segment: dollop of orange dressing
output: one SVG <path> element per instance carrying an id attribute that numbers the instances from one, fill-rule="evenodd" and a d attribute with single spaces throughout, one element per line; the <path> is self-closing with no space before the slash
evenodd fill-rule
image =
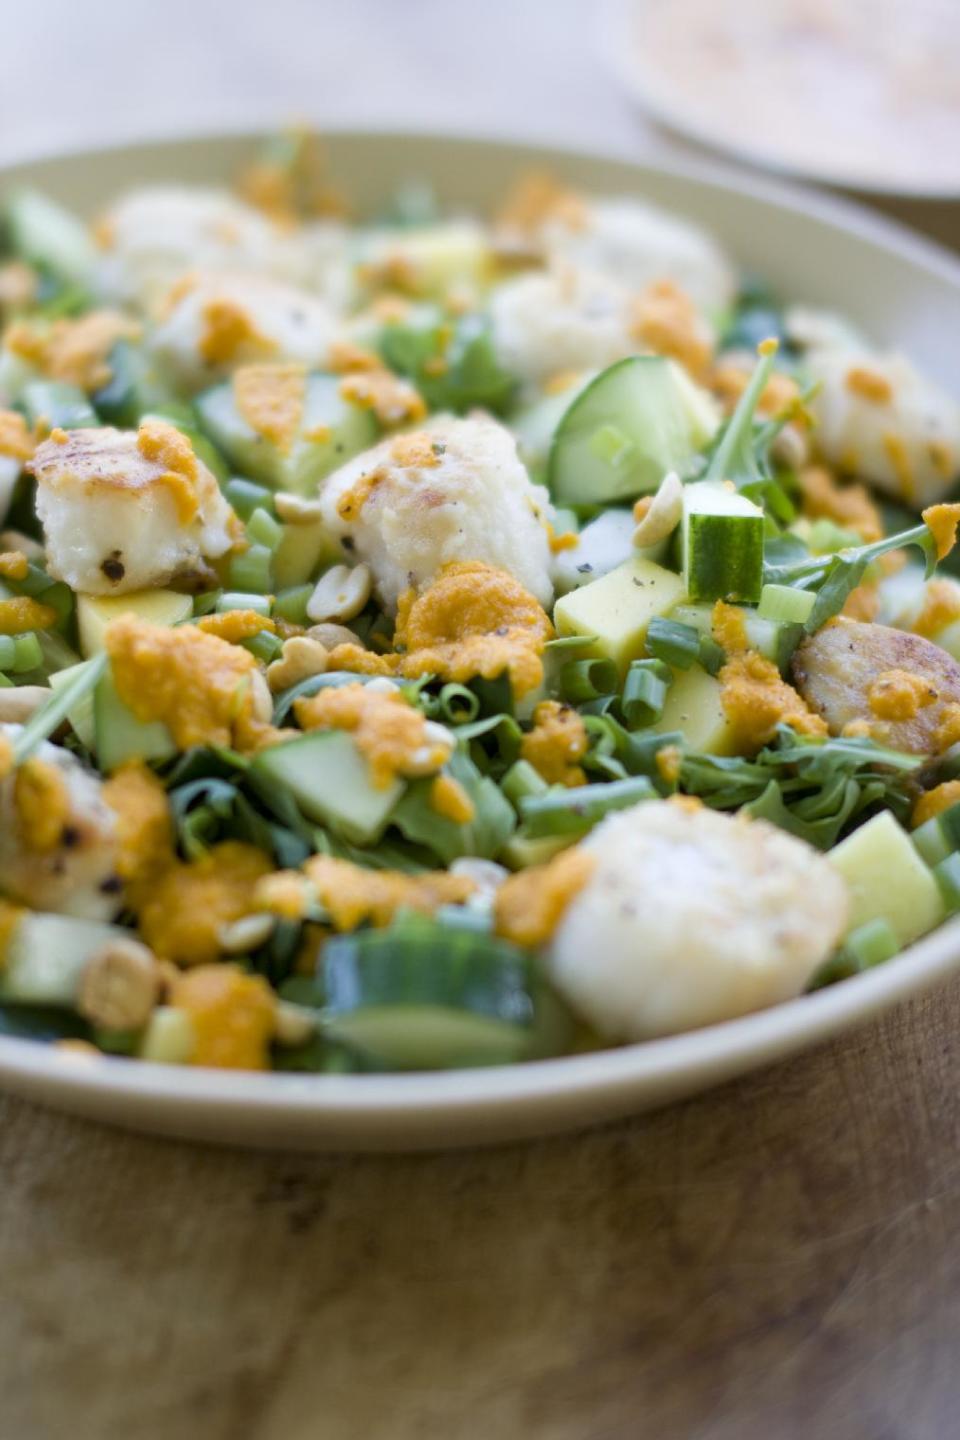
<path id="1" fill-rule="evenodd" d="M 755 652 L 747 651 L 732 656 L 720 671 L 721 703 L 732 732 L 737 751 L 747 755 L 755 753 L 773 739 L 778 725 L 787 724 L 801 734 L 825 735 L 829 732 L 826 721 L 810 709 L 797 691 L 782 678 L 775 664 Z"/>
<path id="2" fill-rule="evenodd" d="M 62 842 L 70 816 L 70 803 L 68 787 L 59 767 L 35 755 L 24 761 L 16 771 L 14 779 L 13 805 L 17 820 L 20 840 L 26 849 L 37 854 L 46 854 L 57 848 Z"/>
<path id="3" fill-rule="evenodd" d="M 246 974 L 235 964 L 211 964 L 202 966 L 176 978 L 170 998 L 172 1005 L 189 1016 L 195 1041 L 191 1064 L 241 1070 L 263 1070 L 269 1068 L 269 1046 L 276 1024 L 276 999 L 267 982 L 261 976 Z"/>
<path id="4" fill-rule="evenodd" d="M 257 907 L 285 914 L 293 896 L 293 883 L 302 891 L 303 874 L 309 887 L 328 913 L 335 930 L 350 931 L 365 923 L 380 927 L 388 925 L 399 909 L 410 909 L 429 915 L 444 905 L 464 903 L 475 890 L 475 883 L 466 876 L 437 871 L 413 875 L 397 871 L 367 869 L 349 862 L 326 856 L 314 856 L 305 863 L 302 876 L 296 872 L 281 872 L 271 876 L 257 887 L 254 898 Z"/>
<path id="5" fill-rule="evenodd" d="M 940 784 L 920 796 L 913 809 L 911 817 L 911 824 L 914 829 L 944 812 L 960 802 L 960 779 L 954 779 Z"/>
<path id="6" fill-rule="evenodd" d="M 495 933 L 521 946 L 536 947 L 549 941 L 561 920 L 567 907 L 589 880 L 596 866 L 596 858 L 581 847 L 573 847 L 561 852 L 543 865 L 530 867 L 507 878 L 496 892 L 494 900 Z"/>
<path id="7" fill-rule="evenodd" d="M 0 634 L 9 635 L 18 635 L 35 630 L 46 630 L 55 624 L 58 618 L 56 610 L 29 596 L 16 596 L 0 601 Z"/>
<path id="8" fill-rule="evenodd" d="M 23 461 L 30 459 L 35 451 L 36 445 L 35 439 L 22 415 L 12 410 L 0 409 L 0 455 L 8 456 Z"/>
<path id="9" fill-rule="evenodd" d="M 128 317 L 111 310 L 96 310 L 75 319 L 62 318 L 43 328 L 23 321 L 11 327 L 4 338 L 8 348 L 52 379 L 75 385 L 89 393 L 109 383 L 112 373 L 108 361 L 109 354 L 119 339 L 136 339 L 140 333 L 140 327 Z"/>
<path id="10" fill-rule="evenodd" d="M 583 720 L 573 707 L 550 699 L 539 703 L 533 713 L 534 728 L 522 738 L 521 757 L 533 766 L 545 781 L 573 788 L 585 784 L 586 776 L 579 762 L 587 752 L 588 736 Z"/>
<path id="11" fill-rule="evenodd" d="M 432 809 L 439 815 L 457 825 L 469 824 L 475 817 L 475 806 L 464 786 L 450 775 L 440 774 L 432 782 L 429 794 L 429 802 Z"/>
<path id="12" fill-rule="evenodd" d="M 420 422 L 428 413 L 425 402 L 414 386 L 383 367 L 349 372 L 340 382 L 339 393 L 348 402 L 373 411 L 381 425 L 387 427 Z"/>
<path id="13" fill-rule="evenodd" d="M 812 466 L 803 470 L 800 475 L 803 514 L 812 519 L 825 518 L 859 534 L 865 543 L 871 543 L 883 538 L 884 530 L 879 511 L 864 485 L 857 483 L 840 486 L 826 467 Z"/>
<path id="14" fill-rule="evenodd" d="M 547 640 L 553 636 L 553 625 L 536 599 L 507 572 L 480 562 L 454 562 L 443 566 L 434 581 L 420 594 L 408 589 L 399 600 L 395 645 L 407 652 L 400 659 L 400 672 L 410 679 L 431 672 L 446 680 L 461 682 L 480 676 L 491 680 L 507 671 L 516 695 L 521 696 L 540 685 L 543 673 L 541 657 Z"/>
<path id="15" fill-rule="evenodd" d="M 204 472 L 188 438 L 167 421 L 147 418 L 138 427 L 137 447 L 146 460 L 161 468 L 164 473 L 160 478 L 172 491 L 176 504 L 178 516 L 182 523 L 188 523 L 197 513 L 199 506 L 199 490 Z"/>
<path id="16" fill-rule="evenodd" d="M 746 614 L 742 608 L 721 600 L 716 600 L 711 617 L 711 635 L 728 657 L 744 653 L 749 647 L 746 626 Z"/>
<path id="17" fill-rule="evenodd" d="M 191 862 L 173 861 L 152 883 L 147 894 L 139 896 L 138 925 L 145 942 L 159 955 L 185 967 L 215 962 L 220 952 L 220 930 L 251 911 L 251 895 L 257 882 L 272 871 L 271 859 L 256 847 L 237 841 L 224 841 Z"/>
<path id="18" fill-rule="evenodd" d="M 913 633 L 929 638 L 933 638 L 940 634 L 945 628 L 960 617 L 960 586 L 957 582 L 945 579 L 932 579 L 925 587 L 923 604 L 912 627 Z"/>
<path id="19" fill-rule="evenodd" d="M 139 721 L 159 721 L 167 726 L 179 750 L 196 745 L 232 746 L 243 751 L 257 748 L 270 728 L 257 722 L 253 715 L 252 677 L 257 665 L 251 653 L 195 626 L 165 627 L 151 625 L 131 615 L 122 615 L 106 628 L 105 643 L 118 693 Z"/>
<path id="20" fill-rule="evenodd" d="M 237 644 L 264 632 L 276 633 L 277 627 L 274 620 L 253 610 L 233 610 L 202 617 L 197 623 L 197 628 L 206 634 L 213 635 L 232 644 Z"/>
<path id="21" fill-rule="evenodd" d="M 0 576 L 7 579 L 20 580 L 24 579 L 28 574 L 29 564 L 27 556 L 21 551 L 7 551 L 0 553 Z"/>
<path id="22" fill-rule="evenodd" d="M 704 375 L 712 359 L 712 336 L 689 296 L 673 281 L 664 279 L 651 284 L 635 301 L 631 330 L 636 339 L 654 353 L 675 359 L 695 375 Z"/>
<path id="23" fill-rule="evenodd" d="M 409 704 L 399 692 L 379 693 L 360 682 L 322 689 L 316 695 L 294 701 L 295 715 L 303 730 L 338 729 L 352 734 L 357 748 L 367 761 L 372 785 L 385 789 L 400 775 L 429 773 L 440 768 L 449 753 L 448 747 L 431 742 L 424 715 Z"/>
<path id="24" fill-rule="evenodd" d="M 236 301 L 224 296 L 213 296 L 202 306 L 202 328 L 198 346 L 201 357 L 210 365 L 229 364 L 243 354 L 249 357 L 252 353 L 267 359 L 277 348 L 274 341 L 260 332 L 246 309 Z"/>
<path id="25" fill-rule="evenodd" d="M 950 554 L 956 544 L 958 525 L 960 521 L 960 503 L 943 503 L 929 507 L 922 511 L 921 518 L 933 535 L 937 548 L 937 558 L 942 561 Z"/>
<path id="26" fill-rule="evenodd" d="M 131 761 L 120 768 L 103 783 L 102 798 L 117 816 L 117 873 L 124 882 L 132 908 L 136 909 L 148 886 L 162 874 L 175 860 L 173 825 L 165 788 L 155 774 L 142 761 Z"/>
<path id="27" fill-rule="evenodd" d="M 6 900 L 0 898 L 0 971 L 2 971 L 8 955 L 11 943 L 22 918 L 27 913 L 25 909 Z"/>
<path id="28" fill-rule="evenodd" d="M 880 673 L 870 685 L 867 692 L 867 699 L 872 714 L 883 720 L 906 721 L 914 718 L 920 710 L 936 702 L 939 697 L 939 691 L 927 678 L 902 669 L 894 669 Z"/>
<path id="29" fill-rule="evenodd" d="M 288 453 L 301 428 L 306 396 L 306 369 L 300 364 L 262 364 L 242 367 L 235 372 L 232 381 L 234 400 L 241 415 L 251 428 L 284 454 Z"/>

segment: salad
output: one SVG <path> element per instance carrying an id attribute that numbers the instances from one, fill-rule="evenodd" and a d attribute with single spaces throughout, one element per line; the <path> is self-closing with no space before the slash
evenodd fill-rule
<path id="1" fill-rule="evenodd" d="M 638 199 L 576 194 L 546 175 L 522 178 L 494 216 L 444 215 L 423 186 L 405 185 L 378 216 L 349 217 L 309 136 L 273 140 L 231 189 L 145 184 L 87 224 L 44 195 L 21 189 L 4 198 L 0 365 L 0 1031 L 99 1054 L 190 1065 L 325 1072 L 427 1070 L 518 1062 L 664 1036 L 744 1015 L 884 963 L 960 908 L 960 583 L 949 573 L 960 510 L 949 498 L 960 470 L 960 407 L 935 381 L 837 316 L 770 294 L 703 231 Z"/>

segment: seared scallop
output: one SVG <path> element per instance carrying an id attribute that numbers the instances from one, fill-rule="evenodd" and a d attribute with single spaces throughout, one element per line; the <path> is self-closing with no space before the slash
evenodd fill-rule
<path id="1" fill-rule="evenodd" d="M 837 617 L 800 645 L 793 658 L 793 680 L 806 702 L 825 719 L 832 734 L 863 734 L 887 746 L 913 753 L 933 753 L 959 736 L 948 734 L 954 708 L 960 705 L 960 666 L 945 650 L 923 637 L 881 625 Z"/>
<path id="2" fill-rule="evenodd" d="M 36 510 L 44 531 L 48 571 L 78 591 L 94 594 L 117 594 L 164 585 L 172 579 L 204 572 L 207 561 L 224 555 L 233 545 L 238 524 L 211 471 L 198 459 L 186 437 L 166 422 L 145 420 L 137 433 L 107 427 L 54 432 L 37 450 L 29 465 L 37 481 Z"/>

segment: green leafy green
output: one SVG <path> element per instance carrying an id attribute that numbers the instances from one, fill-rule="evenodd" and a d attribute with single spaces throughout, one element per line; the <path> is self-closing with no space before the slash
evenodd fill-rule
<path id="1" fill-rule="evenodd" d="M 692 753 L 682 756 L 679 785 L 683 793 L 700 796 L 709 807 L 724 810 L 740 809 L 768 820 L 824 850 L 830 848 L 847 828 L 881 803 L 904 821 L 913 803 L 909 780 L 923 762 L 922 757 L 887 749 L 867 739 L 843 738 L 820 739 L 801 736 L 786 726 L 780 726 L 775 741 L 752 760 Z"/>
<path id="2" fill-rule="evenodd" d="M 515 811 L 492 779 L 484 776 L 463 748 L 457 748 L 446 767 L 448 774 L 463 787 L 474 807 L 474 818 L 462 825 L 439 814 L 430 803 L 431 780 L 422 780 L 411 783 L 394 810 L 391 822 L 409 840 L 432 852 L 445 865 L 464 855 L 494 858 L 516 828 Z"/>
<path id="3" fill-rule="evenodd" d="M 479 406 L 501 415 L 508 408 L 516 389 L 516 380 L 500 367 L 494 350 L 488 322 L 481 316 L 473 314 L 448 319 L 436 306 L 419 306 L 402 320 L 385 326 L 379 342 L 381 356 L 389 368 L 413 381 L 431 409 L 461 413 Z"/>

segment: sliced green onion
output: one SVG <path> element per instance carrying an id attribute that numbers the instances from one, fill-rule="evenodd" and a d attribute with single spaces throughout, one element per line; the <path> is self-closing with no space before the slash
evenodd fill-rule
<path id="1" fill-rule="evenodd" d="M 270 663 L 282 653 L 283 643 L 279 636 L 268 631 L 262 631 L 240 643 L 259 660 L 265 663 Z"/>
<path id="2" fill-rule="evenodd" d="M 43 661 L 43 655 L 38 637 L 34 632 L 28 632 L 14 637 L 14 648 L 15 652 L 13 661 L 9 668 L 15 673 L 25 672 L 39 668 Z"/>
<path id="3" fill-rule="evenodd" d="M 220 594 L 215 607 L 216 613 L 224 613 L 236 610 L 250 610 L 260 615 L 271 616 L 271 598 L 262 594 L 237 591 L 225 591 Z"/>
<path id="4" fill-rule="evenodd" d="M 200 618 L 214 612 L 223 592 L 222 590 L 212 590 L 196 595 L 193 602 L 193 618 Z"/>
<path id="5" fill-rule="evenodd" d="M 726 661 L 726 655 L 723 649 L 710 635 L 705 634 L 700 637 L 699 654 L 699 663 L 710 675 L 716 675 Z"/>
<path id="6" fill-rule="evenodd" d="M 14 764 L 19 766 L 46 739 L 54 732 L 78 702 L 95 687 L 107 666 L 107 657 L 103 652 L 77 667 L 74 675 L 51 694 L 51 698 L 31 716 L 12 746 Z"/>
<path id="7" fill-rule="evenodd" d="M 248 535 L 251 541 L 264 546 L 272 551 L 276 549 L 283 537 L 284 528 L 264 507 L 258 506 L 249 517 L 246 527 Z"/>
<path id="8" fill-rule="evenodd" d="M 662 715 L 668 689 L 672 679 L 672 671 L 662 660 L 641 660 L 632 662 L 628 670 L 621 697 L 620 706 L 626 726 L 631 730 L 645 727 L 657 722 Z"/>
<path id="9" fill-rule="evenodd" d="M 461 684 L 452 682 L 443 686 L 439 694 L 436 710 L 436 714 L 451 724 L 469 724 L 478 718 L 481 706 L 479 697 L 467 687 Z"/>
<path id="10" fill-rule="evenodd" d="M 844 948 L 854 960 L 858 971 L 884 963 L 895 956 L 901 948 L 899 941 L 889 922 L 882 917 L 876 917 L 853 930 L 844 940 Z"/>
<path id="11" fill-rule="evenodd" d="M 500 788 L 505 797 L 518 808 L 521 801 L 530 797 L 546 795 L 550 788 L 537 771 L 527 760 L 516 760 L 500 781 Z"/>
<path id="12" fill-rule="evenodd" d="M 938 863 L 934 868 L 933 872 L 948 912 L 952 914 L 960 910 L 960 853 L 954 852 Z"/>
<path id="13" fill-rule="evenodd" d="M 646 649 L 651 657 L 675 668 L 686 670 L 700 658 L 701 636 L 695 628 L 686 624 L 661 617 L 655 617 L 649 624 L 646 637 Z"/>
<path id="14" fill-rule="evenodd" d="M 236 590 L 255 591 L 264 594 L 272 589 L 272 552 L 264 545 L 254 544 L 244 552 L 232 557 L 229 567 L 229 582 Z"/>
<path id="15" fill-rule="evenodd" d="M 587 832 L 608 814 L 655 797 L 657 793 L 647 777 L 638 776 L 569 789 L 553 787 L 546 794 L 529 796 L 520 800 L 519 807 L 525 836 L 532 839 L 548 836 L 579 835 Z"/>
<path id="16" fill-rule="evenodd" d="M 805 624 L 816 602 L 816 597 L 813 592 L 779 584 L 768 583 L 763 586 L 758 607 L 758 615 L 773 622 L 789 624 Z"/>
<path id="17" fill-rule="evenodd" d="M 619 682 L 619 671 L 614 661 L 603 658 L 594 658 L 570 661 L 563 665 L 559 675 L 559 690 L 563 699 L 573 704 L 581 704 L 616 692 Z"/>
<path id="18" fill-rule="evenodd" d="M 0 670 L 7 670 L 13 667 L 16 655 L 16 648 L 15 637 L 4 635 L 0 635 Z"/>
<path id="19" fill-rule="evenodd" d="M 304 624 L 307 620 L 306 608 L 315 587 L 311 584 L 303 584 L 280 591 L 275 597 L 272 614 L 294 624 Z"/>
<path id="20" fill-rule="evenodd" d="M 228 480 L 224 487 L 225 497 L 239 517 L 245 521 L 249 520 L 255 510 L 262 509 L 272 515 L 274 508 L 273 494 L 269 489 L 242 478 L 236 477 Z"/>

